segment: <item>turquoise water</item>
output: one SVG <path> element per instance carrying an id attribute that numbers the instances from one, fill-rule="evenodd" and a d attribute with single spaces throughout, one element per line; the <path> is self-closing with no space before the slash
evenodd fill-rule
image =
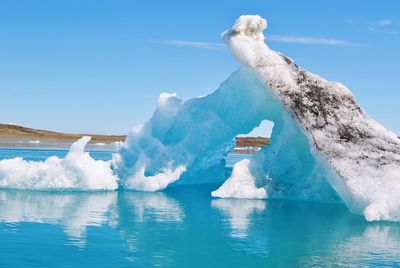
<path id="1" fill-rule="evenodd" d="M 225 157 L 226 163 L 226 167 L 229 168 L 233 168 L 234 164 L 243 159 L 243 158 L 247 158 L 250 159 L 254 157 L 254 155 L 244 154 L 230 153 Z"/>
<path id="2" fill-rule="evenodd" d="M 163 192 L 145 193 L 124 191 L 110 192 L 44 192 L 9 190 L 0 190 L 0 267 L 312 267 L 400 267 L 400 223 L 367 223 L 362 217 L 351 214 L 343 205 L 291 201 L 212 199 L 209 193 L 219 185 L 197 185 L 171 188 Z M 34 160 L 44 159 L 49 155 L 63 156 L 66 152 L 61 150 L 32 150 L 0 149 L 0 158 L 22 156 Z M 111 152 L 93 152 L 92 156 L 99 159 L 110 159 Z"/>

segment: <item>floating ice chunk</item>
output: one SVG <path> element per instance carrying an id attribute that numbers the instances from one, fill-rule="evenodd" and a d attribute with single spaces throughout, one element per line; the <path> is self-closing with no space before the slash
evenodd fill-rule
<path id="1" fill-rule="evenodd" d="M 251 174 L 250 167 L 250 163 L 251 163 L 249 159 L 243 159 L 234 165 L 232 173 L 229 179 L 225 181 L 223 185 L 217 190 L 212 192 L 211 195 L 214 197 L 228 198 L 229 197 L 235 198 L 239 198 L 260 199 L 267 198 L 267 194 L 266 190 L 262 187 L 256 187 L 256 178 Z"/>
<path id="2" fill-rule="evenodd" d="M 0 188 L 28 189 L 45 190 L 49 189 L 62 190 L 66 189 L 81 190 L 114 190 L 118 188 L 117 178 L 111 170 L 109 162 L 98 160 L 91 158 L 88 152 L 84 152 L 84 148 L 91 138 L 89 137 L 83 137 L 72 145 L 69 152 L 63 160 L 54 156 L 47 159 L 43 162 L 26 161 L 21 158 L 8 159 L 0 161 Z"/>
<path id="3" fill-rule="evenodd" d="M 99 142 L 94 144 L 97 146 L 104 146 L 107 144 L 103 142 Z"/>
<path id="4" fill-rule="evenodd" d="M 116 141 L 111 144 L 117 147 L 121 147 L 122 146 L 124 142 L 122 141 Z"/>

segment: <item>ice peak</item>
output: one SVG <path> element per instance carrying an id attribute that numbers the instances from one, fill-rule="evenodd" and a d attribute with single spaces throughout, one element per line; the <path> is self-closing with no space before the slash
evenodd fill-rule
<path id="1" fill-rule="evenodd" d="M 166 104 L 169 100 L 171 98 L 176 98 L 177 96 L 177 94 L 175 93 L 162 92 L 159 96 L 158 101 L 158 105 L 162 105 Z"/>
<path id="2" fill-rule="evenodd" d="M 84 152 L 85 146 L 86 148 L 87 143 L 89 143 L 91 139 L 91 136 L 83 136 L 77 141 L 71 145 L 70 149 L 70 153 L 80 153 Z"/>
<path id="3" fill-rule="evenodd" d="M 258 15 L 241 15 L 236 21 L 232 29 L 232 31 L 238 34 L 243 34 L 247 36 L 252 37 L 258 40 L 264 40 L 264 37 L 263 32 L 267 27 L 267 22 L 265 19 Z"/>

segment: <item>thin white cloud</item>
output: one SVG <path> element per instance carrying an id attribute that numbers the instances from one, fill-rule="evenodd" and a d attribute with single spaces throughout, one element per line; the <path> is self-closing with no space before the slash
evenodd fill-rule
<path id="1" fill-rule="evenodd" d="M 192 41 L 186 40 L 182 40 L 170 39 L 168 40 L 158 40 L 160 41 L 154 40 L 150 40 L 148 41 L 164 44 L 175 46 L 190 47 L 204 49 L 217 50 L 221 50 L 225 48 L 225 45 L 221 43 L 213 42 Z"/>
<path id="2" fill-rule="evenodd" d="M 400 34 L 400 30 L 391 30 L 389 31 L 386 32 L 390 34 L 396 34 L 394 35 Z"/>
<path id="3" fill-rule="evenodd" d="M 370 23 L 371 25 L 369 28 L 370 31 L 380 33 L 390 34 L 394 34 L 395 35 L 400 34 L 400 30 L 398 26 L 400 22 L 389 19 L 385 19 L 383 20 L 375 21 Z"/>
<path id="4" fill-rule="evenodd" d="M 319 45 L 342 46 L 355 46 L 357 45 L 344 40 L 324 38 L 308 37 L 297 37 L 281 35 L 271 35 L 266 37 L 267 41 L 289 43 L 304 44 Z M 225 45 L 221 43 L 213 42 L 191 41 L 185 40 L 170 39 L 166 40 L 158 40 L 148 39 L 147 41 L 156 43 L 169 45 L 176 46 L 190 47 L 203 49 L 218 50 L 223 50 L 225 47 Z"/>
<path id="5" fill-rule="evenodd" d="M 352 43 L 344 40 L 325 38 L 307 37 L 298 37 L 279 35 L 271 35 L 266 37 L 267 41 L 278 42 L 289 43 L 304 44 L 319 45 L 340 46 L 354 46 L 356 45 Z"/>
<path id="6" fill-rule="evenodd" d="M 378 29 L 374 27 L 369 27 L 369 30 L 373 32 L 382 33 L 395 35 L 400 34 L 400 30 L 394 30 L 382 29 Z"/>
<path id="7" fill-rule="evenodd" d="M 383 19 L 385 20 L 376 21 L 374 24 L 381 27 L 388 26 L 394 24 L 394 22 L 392 20 L 388 19 Z"/>

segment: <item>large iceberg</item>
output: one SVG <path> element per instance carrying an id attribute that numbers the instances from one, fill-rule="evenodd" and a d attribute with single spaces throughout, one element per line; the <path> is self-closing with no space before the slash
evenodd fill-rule
<path id="1" fill-rule="evenodd" d="M 330 202 L 344 202 L 352 212 L 364 215 L 367 220 L 400 220 L 400 140 L 371 118 L 361 109 L 350 91 L 341 84 L 328 81 L 299 67 L 289 58 L 270 49 L 264 42 L 263 31 L 268 23 L 259 16 L 241 16 L 232 28 L 223 34 L 223 39 L 229 48 L 242 64 L 241 69 L 234 73 L 212 94 L 183 101 L 174 94 L 164 93 L 160 95 L 156 110 L 149 121 L 132 129 L 119 151 L 113 155 L 112 161 L 95 161 L 83 149 L 90 138 L 84 138 L 73 145 L 65 160 L 53 157 L 43 162 L 30 162 L 19 158 L 0 161 L 0 184 L 1 188 L 112 190 L 119 188 L 143 191 L 158 191 L 174 185 L 216 182 L 223 184 L 211 194 L 215 197 L 291 199 Z M 274 123 L 270 145 L 264 148 L 253 157 L 237 162 L 229 175 L 225 167 L 225 157 L 234 146 L 233 138 L 240 134 L 248 133 L 266 119 Z"/>
<path id="2" fill-rule="evenodd" d="M 114 155 L 114 169 L 125 188 L 149 191 L 164 189 L 170 183 L 180 184 L 215 182 L 219 182 L 225 179 L 225 162 L 224 157 L 234 145 L 232 139 L 239 133 L 248 133 L 270 115 L 267 107 L 274 107 L 273 102 L 263 84 L 255 72 L 248 68 L 244 68 L 233 74 L 213 93 L 206 96 L 183 101 L 174 94 L 164 93 L 160 95 L 157 107 L 152 117 L 146 124 L 135 127 L 129 134 L 120 151 Z"/>
<path id="3" fill-rule="evenodd" d="M 302 69 L 287 57 L 270 49 L 264 42 L 263 30 L 267 27 L 266 21 L 259 16 L 241 16 L 236 22 L 232 29 L 223 33 L 223 39 L 230 49 L 243 65 L 251 68 L 257 72 L 269 90 L 291 115 L 291 120 L 300 127 L 304 136 L 308 139 L 312 156 L 318 164 L 315 168 L 324 170 L 325 177 L 352 212 L 363 214 L 367 220 L 400 220 L 400 141 L 395 134 L 389 131 L 368 116 L 359 106 L 349 89 L 341 84 L 327 81 L 320 77 Z M 267 171 L 270 167 L 271 153 L 257 159 L 255 165 L 260 165 Z M 297 162 L 297 166 L 302 166 L 307 159 L 292 159 Z M 280 164 L 283 173 L 289 171 L 284 165 Z M 283 137 L 279 135 L 274 138 L 281 141 Z M 291 132 L 287 128 L 282 132 Z M 280 179 L 272 175 L 273 179 Z"/>
<path id="4" fill-rule="evenodd" d="M 363 214 L 367 220 L 400 220 L 400 142 L 394 133 L 390 132 L 367 115 L 359 106 L 350 91 L 340 83 L 330 82 L 297 66 L 291 59 L 270 49 L 264 42 L 263 31 L 268 23 L 259 16 L 241 16 L 232 29 L 222 35 L 229 48 L 245 67 L 233 75 L 214 93 L 208 96 L 183 102 L 174 95 L 162 95 L 157 109 L 151 120 L 139 129 L 133 130 L 115 161 L 119 176 L 124 181 L 135 181 L 135 171 L 142 170 L 140 180 L 147 176 L 151 181 L 157 173 L 169 177 L 170 182 L 197 183 L 209 180 L 220 181 L 223 177 L 223 156 L 230 147 L 229 142 L 236 135 L 247 132 L 266 119 L 273 121 L 272 144 L 251 160 L 237 163 L 230 178 L 212 195 L 222 197 L 258 198 L 262 197 L 327 201 L 337 201 L 339 197 L 354 213 Z"/>
<path id="5" fill-rule="evenodd" d="M 265 120 L 274 121 L 274 127 L 271 146 L 264 149 L 265 154 L 258 154 L 253 161 L 244 160 L 233 169 L 232 176 L 221 189 L 212 194 L 216 197 L 258 198 L 285 198 L 297 200 L 309 200 L 329 202 L 336 202 L 340 200 L 326 179 L 326 171 L 318 165 L 311 152 L 309 141 L 286 109 L 265 86 L 255 71 L 244 67 L 232 75 L 213 93 L 204 97 L 192 99 L 184 102 L 174 94 L 161 94 L 157 108 L 152 117 L 146 124 L 134 128 L 129 134 L 120 151 L 114 155 L 114 170 L 120 179 L 120 184 L 126 189 L 149 191 L 162 190 L 170 184 L 191 184 L 213 182 L 222 182 L 226 179 L 225 164 L 225 157 L 234 145 L 233 138 L 239 134 L 249 132 Z M 259 166 L 258 162 L 269 162 L 267 167 Z"/>

